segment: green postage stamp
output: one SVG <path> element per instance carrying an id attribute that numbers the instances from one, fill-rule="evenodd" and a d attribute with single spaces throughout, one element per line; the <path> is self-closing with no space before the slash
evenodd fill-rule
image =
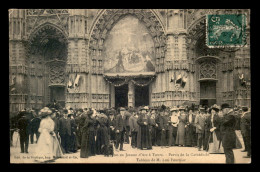
<path id="1" fill-rule="evenodd" d="M 209 48 L 215 48 L 234 47 L 241 47 L 246 45 L 246 16 L 243 14 L 230 14 L 216 15 L 208 14 L 206 17 L 206 25 L 207 23 L 206 32 L 207 38 L 206 43 Z"/>

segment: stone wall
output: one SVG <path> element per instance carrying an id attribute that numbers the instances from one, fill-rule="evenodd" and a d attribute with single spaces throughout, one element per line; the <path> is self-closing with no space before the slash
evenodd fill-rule
<path id="1" fill-rule="evenodd" d="M 73 89 L 65 89 L 66 105 L 74 108 L 81 107 L 91 107 L 98 108 L 110 107 L 114 105 L 114 86 L 104 79 L 104 44 L 110 31 L 117 23 L 122 18 L 127 15 L 131 15 L 138 18 L 146 27 L 154 42 L 155 62 L 155 79 L 150 85 L 150 106 L 159 106 L 163 104 L 170 106 L 180 105 L 185 102 L 199 104 L 200 99 L 199 74 L 199 67 L 196 62 L 197 58 L 209 55 L 220 59 L 217 65 L 217 81 L 216 94 L 218 104 L 225 102 L 235 105 L 251 105 L 250 73 L 250 46 L 231 51 L 209 50 L 203 47 L 199 44 L 199 40 L 205 38 L 205 13 L 217 13 L 221 14 L 239 12 L 248 14 L 248 43 L 250 43 L 249 36 L 250 23 L 249 16 L 250 10 L 220 10 L 216 9 L 212 10 L 172 9 L 127 9 L 123 10 L 117 9 L 111 9 L 107 10 L 103 9 L 58 9 L 54 10 L 50 9 L 29 10 L 20 9 L 18 10 L 9 10 L 9 36 L 10 86 L 14 81 L 16 84 L 16 91 L 10 91 L 10 111 L 16 111 L 28 107 L 35 103 L 30 100 L 37 99 L 37 104 L 41 105 L 45 105 L 50 102 L 48 90 L 41 94 L 33 95 L 31 91 L 30 82 L 34 82 L 31 78 L 38 69 L 29 64 L 31 58 L 30 51 L 33 46 L 30 42 L 36 34 L 37 30 L 47 24 L 51 27 L 55 27 L 60 33 L 64 35 L 67 43 L 67 55 L 65 72 L 66 83 L 68 83 L 70 78 L 73 82 L 79 76 L 79 84 Z M 129 85 L 130 90 L 128 94 L 130 105 L 134 106 L 134 94 L 131 83 Z M 179 75 L 186 79 L 185 86 L 176 85 L 175 82 Z M 239 73 L 244 75 L 247 85 L 242 87 L 238 78 Z M 45 82 L 39 79 L 39 83 Z M 46 89 L 49 85 L 45 85 Z"/>

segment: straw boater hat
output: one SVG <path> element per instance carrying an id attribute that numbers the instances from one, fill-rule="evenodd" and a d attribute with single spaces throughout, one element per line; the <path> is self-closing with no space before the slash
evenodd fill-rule
<path id="1" fill-rule="evenodd" d="M 199 111 L 206 112 L 206 108 L 201 106 L 199 107 Z"/>
<path id="2" fill-rule="evenodd" d="M 104 118 L 107 119 L 107 116 L 103 113 L 99 113 L 96 115 L 100 118 Z"/>
<path id="3" fill-rule="evenodd" d="M 185 107 L 184 106 L 180 106 L 179 109 L 180 110 L 185 110 Z"/>
<path id="4" fill-rule="evenodd" d="M 171 113 L 173 111 L 178 111 L 178 108 L 175 106 L 170 109 Z"/>
<path id="5" fill-rule="evenodd" d="M 126 108 L 122 107 L 118 110 L 123 111 L 125 111 L 125 109 Z"/>
<path id="6" fill-rule="evenodd" d="M 149 107 L 148 106 L 144 106 L 143 109 L 148 110 L 149 110 Z"/>
<path id="7" fill-rule="evenodd" d="M 218 105 L 214 104 L 209 110 L 210 114 L 212 109 L 216 111 L 217 112 L 219 112 L 220 108 Z"/>
<path id="8" fill-rule="evenodd" d="M 153 110 L 157 111 L 159 109 L 156 107 L 152 107 L 151 110 Z"/>

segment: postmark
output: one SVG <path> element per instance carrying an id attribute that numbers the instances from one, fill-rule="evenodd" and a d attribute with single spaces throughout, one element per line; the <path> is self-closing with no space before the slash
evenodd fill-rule
<path id="1" fill-rule="evenodd" d="M 206 23 L 207 25 L 206 29 L 206 33 L 207 37 L 206 44 L 209 48 L 215 48 L 236 47 L 242 47 L 246 45 L 246 15 L 242 14 L 230 14 L 216 15 L 208 14 L 206 17 Z"/>

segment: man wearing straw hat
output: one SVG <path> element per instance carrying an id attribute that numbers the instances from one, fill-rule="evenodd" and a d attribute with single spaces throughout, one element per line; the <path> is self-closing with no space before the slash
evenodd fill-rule
<path id="1" fill-rule="evenodd" d="M 198 150 L 200 151 L 202 146 L 204 142 L 204 137 L 205 131 L 204 133 L 205 121 L 205 108 L 201 107 L 199 109 L 199 113 L 197 115 L 195 119 L 196 132 L 197 136 L 197 142 Z"/>
<path id="2" fill-rule="evenodd" d="M 174 107 L 170 109 L 171 113 L 170 122 L 169 129 L 170 133 L 169 142 L 168 141 L 169 146 L 175 146 L 175 143 L 177 135 L 177 127 L 179 122 L 178 115 L 178 109 L 175 105 Z"/>

